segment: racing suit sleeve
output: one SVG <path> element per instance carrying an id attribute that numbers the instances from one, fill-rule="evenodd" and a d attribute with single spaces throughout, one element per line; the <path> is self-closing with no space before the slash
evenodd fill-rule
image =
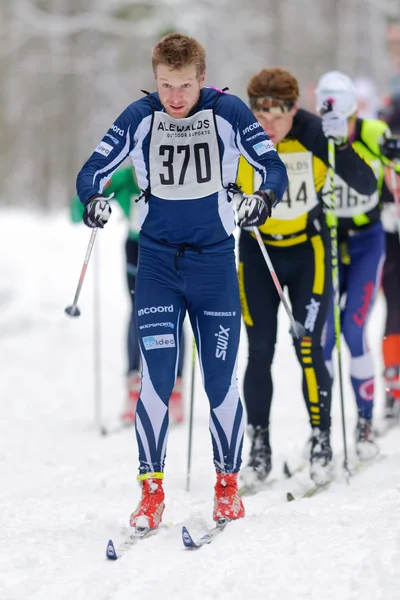
<path id="1" fill-rule="evenodd" d="M 120 115 L 109 129 L 82 168 L 77 177 L 76 187 L 79 198 L 83 205 L 87 203 L 89 199 L 103 192 L 104 187 L 114 173 L 134 148 L 134 137 L 137 129 L 143 117 L 140 111 L 134 106 L 138 103 L 133 103 Z"/>
<path id="2" fill-rule="evenodd" d="M 368 164 L 352 147 L 350 143 L 348 143 L 340 148 L 336 148 L 335 159 L 335 171 L 349 186 L 361 194 L 369 196 L 373 194 L 377 188 L 377 181 L 374 173 L 372 169 Z M 328 154 L 328 141 L 323 132 L 322 127 L 319 121 L 314 121 L 309 129 L 308 134 L 309 138 L 307 146 L 310 150 L 329 167 Z"/>
<path id="3" fill-rule="evenodd" d="M 223 95 L 218 104 L 218 114 L 230 123 L 234 132 L 234 142 L 238 151 L 246 160 L 261 176 L 262 182 L 259 190 L 272 190 L 279 203 L 288 185 L 288 179 L 286 167 L 276 151 L 273 144 L 246 104 L 237 97 L 232 95 Z"/>

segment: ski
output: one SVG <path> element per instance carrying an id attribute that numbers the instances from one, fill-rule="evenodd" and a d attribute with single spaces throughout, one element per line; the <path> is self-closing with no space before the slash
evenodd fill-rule
<path id="1" fill-rule="evenodd" d="M 294 476 L 295 474 L 300 473 L 308 466 L 309 466 L 309 460 L 308 462 L 302 461 L 304 462 L 300 463 L 295 467 L 291 469 L 287 461 L 284 461 L 283 468 L 283 474 L 284 474 L 286 478 L 290 478 Z"/>
<path id="2" fill-rule="evenodd" d="M 269 478 L 264 481 L 258 481 L 256 480 L 250 483 L 245 483 L 245 481 L 238 491 L 240 496 L 253 496 L 263 491 L 270 489 L 274 484 L 278 482 L 280 478 Z M 291 478 L 300 473 L 307 467 L 309 463 L 305 462 L 299 463 L 295 468 L 291 469 L 287 461 L 284 461 L 283 466 L 283 473 L 286 478 Z"/>
<path id="3" fill-rule="evenodd" d="M 229 519 L 221 519 L 217 522 L 216 526 L 208 530 L 198 541 L 194 541 L 188 530 L 184 525 L 182 528 L 182 537 L 183 545 L 188 549 L 200 549 L 203 545 L 211 543 L 221 532 L 223 532 L 227 524 L 230 522 Z"/>
<path id="4" fill-rule="evenodd" d="M 378 455 L 368 460 L 363 461 L 359 460 L 352 465 L 349 470 L 350 476 L 353 476 L 362 471 L 367 467 L 371 466 L 378 463 L 384 459 L 385 455 L 378 454 Z M 312 497 L 317 494 L 329 488 L 329 487 L 335 480 L 335 478 L 323 484 L 315 484 L 298 497 L 299 499 Z M 286 496 L 288 502 L 296 500 L 296 496 L 289 491 Z"/>
<path id="5" fill-rule="evenodd" d="M 258 482 L 251 484 L 244 484 L 239 488 L 238 492 L 240 496 L 252 496 L 257 494 L 258 492 L 266 490 L 273 486 L 277 481 L 277 479 L 269 479 L 263 482 Z"/>
<path id="6" fill-rule="evenodd" d="M 107 545 L 106 552 L 106 558 L 110 560 L 117 560 L 122 556 L 130 549 L 140 541 L 147 538 L 157 534 L 160 528 L 155 529 L 147 528 L 138 528 L 137 530 L 130 534 L 116 547 L 112 540 L 110 539 Z"/>
<path id="7" fill-rule="evenodd" d="M 299 499 L 308 498 L 312 497 L 318 493 L 319 493 L 324 490 L 328 489 L 329 485 L 333 482 L 329 481 L 323 484 L 315 484 L 311 487 L 307 489 L 304 493 L 299 496 Z M 286 498 L 288 502 L 290 502 L 296 500 L 296 497 L 290 492 L 288 492 Z"/>
<path id="8" fill-rule="evenodd" d="M 376 456 L 371 458 L 367 460 L 363 460 L 358 459 L 358 461 L 354 463 L 353 464 L 350 468 L 350 471 L 351 475 L 354 475 L 361 471 L 367 467 L 371 466 L 380 462 L 386 458 L 386 456 L 382 454 L 377 454 Z"/>
<path id="9" fill-rule="evenodd" d="M 107 544 L 106 553 L 106 558 L 110 560 L 116 560 L 125 554 L 129 550 L 139 542 L 144 539 L 146 539 L 155 535 L 162 529 L 173 527 L 174 523 L 162 523 L 158 528 L 154 529 L 146 527 L 139 528 L 139 527 L 132 531 L 116 546 L 111 538 Z"/>
<path id="10" fill-rule="evenodd" d="M 269 489 L 280 480 L 280 477 L 276 478 L 269 478 L 264 481 L 259 481 L 255 476 L 252 482 L 251 480 L 246 482 L 246 478 L 241 473 L 242 484 L 238 491 L 240 496 L 253 496 L 261 492 Z M 302 472 L 309 464 L 308 462 L 304 461 L 300 463 L 293 468 L 290 468 L 288 462 L 284 460 L 283 467 L 283 475 L 287 478 L 292 478 L 297 474 Z"/>

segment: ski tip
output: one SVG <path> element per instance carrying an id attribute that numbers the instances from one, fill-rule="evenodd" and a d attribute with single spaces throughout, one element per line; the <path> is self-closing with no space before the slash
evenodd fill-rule
<path id="1" fill-rule="evenodd" d="M 113 541 L 110 539 L 107 545 L 106 554 L 107 559 L 113 560 L 117 560 L 118 558 Z"/>
<path id="2" fill-rule="evenodd" d="M 287 496 L 287 501 L 290 502 L 294 501 L 295 499 L 295 498 L 292 493 L 288 492 L 286 498 Z"/>
<path id="3" fill-rule="evenodd" d="M 288 463 L 285 461 L 284 460 L 283 471 L 284 475 L 288 478 L 290 478 L 292 477 L 292 473 L 290 469 L 289 468 Z"/>
<path id="4" fill-rule="evenodd" d="M 185 526 L 183 526 L 182 529 L 182 540 L 185 547 L 190 548 L 194 547 L 195 543 L 190 534 Z"/>

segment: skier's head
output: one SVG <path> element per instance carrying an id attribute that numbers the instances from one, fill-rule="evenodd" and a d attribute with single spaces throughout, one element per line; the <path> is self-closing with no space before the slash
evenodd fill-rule
<path id="1" fill-rule="evenodd" d="M 338 113 L 347 118 L 354 117 L 357 110 L 357 102 L 355 86 L 350 78 L 345 74 L 339 71 L 331 71 L 324 74 L 319 80 L 315 91 L 316 95 L 316 109 L 319 115 L 324 111 L 330 102 L 333 110 Z"/>
<path id="2" fill-rule="evenodd" d="M 274 144 L 276 144 L 283 140 L 289 132 L 293 124 L 293 118 L 297 111 L 297 103 L 299 96 L 299 87 L 296 78 L 288 71 L 282 68 L 276 67 L 264 69 L 254 75 L 250 80 L 247 89 L 251 109 L 253 113 Z"/>
<path id="3" fill-rule="evenodd" d="M 152 54 L 152 65 L 156 86 L 160 101 L 168 114 L 175 118 L 184 118 L 197 103 L 200 95 L 200 90 L 204 84 L 206 67 L 205 49 L 196 39 L 178 33 L 174 33 L 163 37 L 155 47 Z"/>

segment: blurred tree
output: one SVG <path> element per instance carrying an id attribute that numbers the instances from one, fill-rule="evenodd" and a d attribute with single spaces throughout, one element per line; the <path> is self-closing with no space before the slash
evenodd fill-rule
<path id="1" fill-rule="evenodd" d="M 0 149 L 0 199 L 5 202 L 56 208 L 67 204 L 74 190 L 76 173 L 117 114 L 141 94 L 140 89 L 153 89 L 150 59 L 152 46 L 166 33 L 176 30 L 196 36 L 206 46 L 208 57 L 207 83 L 227 87 L 245 100 L 247 81 L 254 72 L 266 66 L 281 65 L 291 70 L 299 79 L 302 90 L 302 103 L 313 109 L 313 84 L 325 70 L 338 68 L 353 76 L 368 76 L 373 80 L 382 96 L 388 94 L 391 76 L 387 45 L 387 24 L 400 20 L 400 0 L 241 0 L 0 0 L 0 132 L 2 143 Z"/>
<path id="2" fill-rule="evenodd" d="M 2 141 L 0 158 L 1 198 L 3 202 L 54 207 L 67 204 L 74 189 L 76 173 L 84 160 L 91 152 L 112 120 L 123 108 L 140 94 L 140 88 L 151 86 L 150 55 L 152 47 L 161 32 L 172 29 L 175 2 L 156 0 L 152 2 L 128 2 L 93 0 L 0 0 L 0 88 L 1 92 L 0 129 Z"/>

